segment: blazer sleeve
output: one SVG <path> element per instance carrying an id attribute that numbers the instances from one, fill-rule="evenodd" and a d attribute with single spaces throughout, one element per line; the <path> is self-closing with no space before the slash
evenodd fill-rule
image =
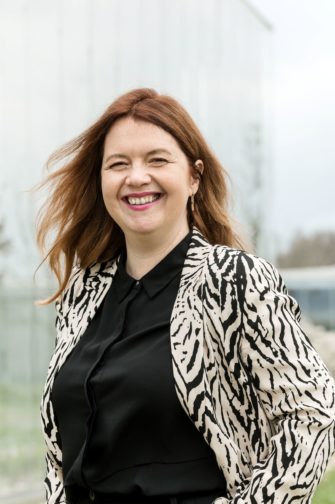
<path id="1" fill-rule="evenodd" d="M 47 446 L 45 459 L 46 461 L 46 475 L 44 481 L 44 485 L 46 493 L 46 500 L 47 504 L 61 504 L 66 503 L 66 498 L 63 483 L 63 476 L 62 472 L 61 461 L 56 461 L 48 446 L 50 443 L 55 446 L 61 458 L 61 450 L 60 441 L 53 409 L 50 401 L 52 387 L 55 370 L 55 364 L 57 361 L 57 356 L 62 344 L 62 340 L 65 336 L 67 332 L 68 320 L 68 314 L 73 296 L 73 281 L 75 275 L 74 273 L 67 287 L 56 301 L 55 306 L 56 313 L 55 322 L 56 336 L 54 353 L 51 359 L 41 405 L 42 421 L 42 425 Z"/>
<path id="2" fill-rule="evenodd" d="M 53 464 L 51 456 L 47 451 L 46 458 L 46 462 L 47 472 L 46 476 L 44 480 L 44 484 L 46 492 L 46 500 L 47 504 L 66 504 L 66 498 L 61 474 L 57 470 Z"/>
<path id="3" fill-rule="evenodd" d="M 271 437 L 268 455 L 253 466 L 250 480 L 241 485 L 231 500 L 217 499 L 214 503 L 249 504 L 263 503 L 281 504 L 294 501 L 295 504 L 306 504 L 311 502 L 312 495 L 326 468 L 328 461 L 334 450 L 334 382 L 325 365 L 300 326 L 300 308 L 295 299 L 288 295 L 287 288 L 275 267 L 263 259 L 244 252 L 239 258 L 237 279 L 239 303 L 242 314 L 242 337 L 241 352 L 244 365 L 251 379 L 259 401 L 271 426 Z"/>

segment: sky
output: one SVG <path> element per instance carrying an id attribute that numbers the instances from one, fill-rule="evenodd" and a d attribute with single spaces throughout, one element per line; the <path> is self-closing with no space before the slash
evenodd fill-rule
<path id="1" fill-rule="evenodd" d="M 260 11 L 273 27 L 273 73 L 274 79 L 273 98 L 273 135 L 274 205 L 273 220 L 274 234 L 279 249 L 284 250 L 299 231 L 308 234 L 322 230 L 335 230 L 335 36 L 334 24 L 335 18 L 335 0 L 252 0 L 250 3 Z"/>

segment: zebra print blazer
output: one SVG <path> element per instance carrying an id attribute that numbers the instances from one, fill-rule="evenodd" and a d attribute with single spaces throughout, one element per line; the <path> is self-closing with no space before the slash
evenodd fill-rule
<path id="1" fill-rule="evenodd" d="M 217 498 L 214 504 L 310 503 L 312 494 L 322 475 L 334 448 L 334 394 L 333 381 L 327 369 L 299 325 L 300 311 L 296 301 L 287 294 L 287 289 L 275 268 L 265 260 L 245 252 L 220 245 L 211 246 L 197 229 L 193 228 L 192 236 L 182 272 L 181 279 L 171 318 L 171 352 L 176 393 L 185 411 L 216 455 L 217 462 L 227 481 L 229 498 Z M 62 298 L 56 303 L 57 311 L 56 325 L 57 329 L 56 346 L 50 363 L 41 406 L 42 419 L 47 449 L 47 475 L 45 481 L 48 504 L 66 502 L 62 481 L 62 457 L 60 441 L 50 396 L 55 376 L 87 327 L 110 286 L 117 268 L 117 259 L 105 264 L 97 264 L 86 270 L 76 269 Z"/>

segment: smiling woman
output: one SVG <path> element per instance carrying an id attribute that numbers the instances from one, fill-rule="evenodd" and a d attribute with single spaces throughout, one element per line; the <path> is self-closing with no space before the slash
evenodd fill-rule
<path id="1" fill-rule="evenodd" d="M 87 504 L 94 501 L 104 504 L 196 504 L 309 503 L 334 449 L 334 384 L 326 367 L 300 326 L 300 308 L 289 294 L 277 270 L 268 262 L 244 251 L 229 214 L 225 172 L 185 109 L 174 99 L 147 88 L 133 90 L 118 98 L 88 130 L 53 155 L 51 162 L 70 156 L 65 164 L 46 179 L 53 189 L 42 212 L 37 237 L 42 247 L 50 231 L 55 229 L 54 242 L 46 257 L 59 280 L 59 289 L 46 303 L 56 299 L 56 347 L 50 363 L 41 408 L 47 451 L 46 491 L 48 504 Z"/>

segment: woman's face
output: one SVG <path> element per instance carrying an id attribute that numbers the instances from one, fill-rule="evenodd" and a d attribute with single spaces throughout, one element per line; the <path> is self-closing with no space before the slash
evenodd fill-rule
<path id="1" fill-rule="evenodd" d="M 110 215 L 123 231 L 127 239 L 144 234 L 157 237 L 163 240 L 179 233 L 185 233 L 189 230 L 187 218 L 187 202 L 191 192 L 195 193 L 198 187 L 198 179 L 194 178 L 187 158 L 172 135 L 159 127 L 148 122 L 136 120 L 126 117 L 118 120 L 110 129 L 105 139 L 101 174 L 102 192 L 105 205 Z"/>

